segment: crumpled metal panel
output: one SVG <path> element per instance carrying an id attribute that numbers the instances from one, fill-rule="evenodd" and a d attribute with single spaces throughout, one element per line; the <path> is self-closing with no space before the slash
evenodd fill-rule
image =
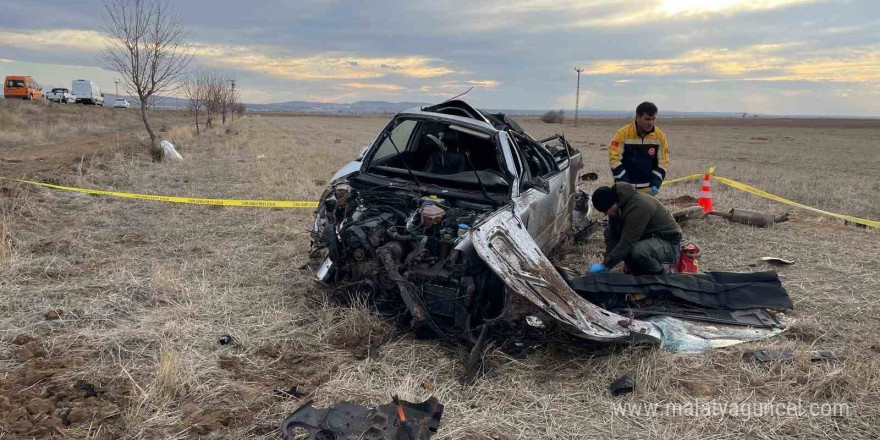
<path id="1" fill-rule="evenodd" d="M 281 423 L 282 436 L 286 440 L 346 440 L 353 437 L 362 440 L 427 440 L 438 430 L 444 407 L 434 396 L 422 403 L 417 404 L 400 400 L 406 419 L 405 426 L 398 420 L 397 405 L 391 403 L 375 407 L 370 407 L 348 402 L 341 402 L 324 409 L 317 409 L 312 406 L 312 401 L 307 402 Z M 298 428 L 309 432 L 306 438 L 296 437 Z"/>
<path id="2" fill-rule="evenodd" d="M 732 346 L 746 342 L 751 342 L 770 338 L 778 335 L 786 331 L 794 321 L 786 317 L 781 317 L 782 327 L 768 328 L 745 327 L 720 324 L 713 324 L 689 321 L 667 316 L 658 316 L 647 319 L 659 328 L 662 334 L 662 349 L 680 353 L 703 353 L 712 349 Z"/>
<path id="3" fill-rule="evenodd" d="M 630 339 L 640 342 L 660 343 L 660 332 L 652 324 L 620 316 L 591 303 L 573 291 L 542 252 L 527 231 L 511 211 L 506 209 L 497 212 L 471 230 L 473 245 L 478 254 L 512 291 L 524 297 L 568 328 L 573 335 L 599 341 L 612 341 Z"/>

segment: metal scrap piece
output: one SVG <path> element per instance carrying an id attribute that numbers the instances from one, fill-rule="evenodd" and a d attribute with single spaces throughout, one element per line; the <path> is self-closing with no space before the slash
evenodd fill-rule
<path id="1" fill-rule="evenodd" d="M 775 266 L 793 265 L 795 261 L 780 258 L 776 257 L 765 256 L 760 258 L 759 260 Z"/>
<path id="2" fill-rule="evenodd" d="M 746 225 L 760 227 L 768 227 L 778 223 L 785 222 L 789 220 L 788 214 L 775 215 L 755 211 L 733 208 L 728 213 L 712 212 L 710 214 L 722 217 L 731 222 L 744 224 Z"/>
<path id="3" fill-rule="evenodd" d="M 648 316 L 668 316 L 697 321 L 744 326 L 767 328 L 777 328 L 782 326 L 774 316 L 765 309 L 757 308 L 738 310 L 723 310 L 703 308 L 688 308 L 660 305 L 626 309 L 641 318 Z M 614 312 L 620 313 L 621 309 Z"/>
<path id="4" fill-rule="evenodd" d="M 758 350 L 753 353 L 756 361 L 763 363 L 775 361 L 790 360 L 795 358 L 796 354 L 794 350 L 787 349 L 787 350 L 778 351 Z M 836 355 L 833 351 L 814 350 L 810 352 L 810 360 L 813 362 L 838 359 Z"/>
<path id="5" fill-rule="evenodd" d="M 686 222 L 689 220 L 699 218 L 705 218 L 706 214 L 701 206 L 694 206 L 685 208 L 671 213 L 677 223 L 681 224 Z"/>
<path id="6" fill-rule="evenodd" d="M 633 392 L 635 387 L 635 382 L 633 374 L 626 374 L 613 382 L 610 386 L 610 391 L 613 396 L 618 396 L 631 393 Z"/>
<path id="7" fill-rule="evenodd" d="M 438 430 L 444 407 L 434 396 L 424 402 L 417 404 L 400 400 L 406 420 L 412 424 L 416 437 L 402 430 L 395 402 L 375 407 L 370 407 L 348 402 L 341 402 L 324 409 L 317 409 L 312 406 L 312 401 L 308 401 L 282 422 L 281 427 L 282 435 L 285 440 L 290 440 L 294 438 L 306 440 L 344 440 L 351 436 L 364 440 L 427 440 Z M 308 432 L 308 436 L 303 438 L 299 436 L 303 430 Z"/>

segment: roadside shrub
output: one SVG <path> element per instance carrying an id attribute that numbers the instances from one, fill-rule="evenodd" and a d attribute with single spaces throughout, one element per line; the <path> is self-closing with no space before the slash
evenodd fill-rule
<path id="1" fill-rule="evenodd" d="M 550 110 L 543 114 L 540 119 L 546 123 L 563 123 L 564 119 L 564 111 L 560 109 L 560 110 L 556 111 Z"/>

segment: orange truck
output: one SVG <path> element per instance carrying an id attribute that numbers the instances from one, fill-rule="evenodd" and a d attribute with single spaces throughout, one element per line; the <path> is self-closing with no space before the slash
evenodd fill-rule
<path id="1" fill-rule="evenodd" d="M 21 99 L 32 100 L 41 99 L 43 96 L 42 88 L 31 76 L 6 76 L 4 83 L 4 97 L 7 99 Z"/>

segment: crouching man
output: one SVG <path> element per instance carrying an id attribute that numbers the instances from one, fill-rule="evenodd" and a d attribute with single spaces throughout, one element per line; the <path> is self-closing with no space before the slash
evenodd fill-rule
<path id="1" fill-rule="evenodd" d="M 592 202 L 595 208 L 608 216 L 609 220 L 605 233 L 606 253 L 603 262 L 590 265 L 590 272 L 608 272 L 621 261 L 625 262 L 630 273 L 638 275 L 661 274 L 668 273 L 670 265 L 677 261 L 682 237 L 681 229 L 667 209 L 659 202 L 649 195 L 637 193 L 636 189 L 630 184 L 621 182 L 610 187 L 604 186 L 597 189 L 592 196 Z"/>

